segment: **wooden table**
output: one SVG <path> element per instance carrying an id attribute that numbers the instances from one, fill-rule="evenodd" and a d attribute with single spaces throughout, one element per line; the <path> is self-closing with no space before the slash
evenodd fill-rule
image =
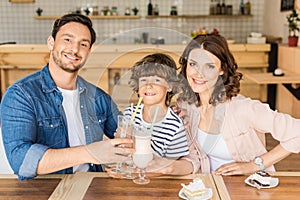
<path id="1" fill-rule="evenodd" d="M 300 74 L 295 73 L 284 70 L 284 76 L 274 76 L 273 73 L 248 73 L 244 74 L 248 79 L 253 81 L 258 84 L 294 84 L 300 83 Z"/>
<path id="2" fill-rule="evenodd" d="M 48 199 L 51 195 L 55 189 L 66 176 L 67 175 L 57 175 L 43 176 L 34 180 L 18 181 L 16 175 L 0 175 L 0 199 L 2 200 L 10 199 L 8 200 L 15 199 L 24 199 L 39 200 Z"/>
<path id="3" fill-rule="evenodd" d="M 132 182 L 132 180 L 124 180 L 110 178 L 106 173 L 75 173 L 77 174 L 66 175 L 50 175 L 38 176 L 35 180 L 22 181 L 18 181 L 16 175 L 0 175 L 0 199 L 20 199 L 24 200 L 31 199 L 59 199 L 57 200 L 68 199 L 72 200 L 81 199 L 110 199 L 108 200 L 120 199 L 124 200 L 129 199 L 141 199 L 145 200 L 160 199 L 176 199 L 180 200 L 181 198 L 177 195 L 182 187 L 181 183 L 187 184 L 198 176 L 202 178 L 206 186 L 212 188 L 214 200 L 220 200 L 218 192 L 211 174 L 204 175 L 196 174 L 185 176 L 167 176 L 156 178 L 151 177 L 151 183 L 144 185 L 138 185 Z"/>
<path id="4" fill-rule="evenodd" d="M 300 82 L 300 74 L 295 73 L 287 70 L 283 70 L 284 74 L 284 76 L 274 76 L 273 73 L 246 73 L 244 74 L 247 79 L 256 83 L 260 85 L 263 85 L 268 84 L 267 103 L 269 104 L 270 108 L 274 110 L 278 109 L 279 108 L 275 108 L 278 106 L 276 101 L 277 97 L 277 84 L 283 84 L 289 90 L 294 87 L 293 86 L 292 84 L 294 84 L 296 88 L 297 86 Z M 295 96 L 298 98 L 299 94 Z M 293 103 L 291 102 L 286 102 L 291 104 Z M 295 92 L 291 91 L 289 92 L 293 93 Z M 286 114 L 291 114 L 292 116 L 292 113 L 288 113 Z M 296 117 L 298 116 L 293 116 Z"/>
<path id="5" fill-rule="evenodd" d="M 245 199 L 249 200 L 264 199 L 287 199 L 291 200 L 295 199 L 299 199 L 300 193 L 300 172 L 278 172 L 271 175 L 279 177 L 279 186 L 271 189 L 258 189 L 248 186 L 244 182 L 247 176 L 234 176 L 222 177 L 209 174 L 203 175 L 199 174 L 195 175 L 181 176 L 167 176 L 156 178 L 151 177 L 151 182 L 146 185 L 139 185 L 135 184 L 130 180 L 113 179 L 109 177 L 104 173 L 80 173 L 68 175 L 49 175 L 39 176 L 35 179 L 26 181 L 18 181 L 16 175 L 0 175 L 0 199 L 23 199 L 21 200 L 34 199 L 69 199 L 73 200 L 80 199 L 123 199 L 143 200 L 162 199 L 180 199 L 178 195 L 181 188 L 181 183 L 188 184 L 194 178 L 198 176 L 202 178 L 206 186 L 212 188 L 213 192 L 213 199 L 226 199 L 241 200 Z"/>
<path id="6" fill-rule="evenodd" d="M 277 187 L 268 189 L 258 189 L 247 185 L 244 181 L 248 176 L 226 176 L 228 177 L 213 176 L 219 192 L 221 199 L 244 200 L 257 200 L 261 199 L 268 200 L 281 200 L 285 199 L 292 200 L 296 200 L 300 199 L 300 172 L 277 172 L 271 175 L 279 178 L 279 184 Z"/>

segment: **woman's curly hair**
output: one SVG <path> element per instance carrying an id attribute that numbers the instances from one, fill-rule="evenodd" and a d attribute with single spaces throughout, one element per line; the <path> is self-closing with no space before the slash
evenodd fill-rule
<path id="1" fill-rule="evenodd" d="M 208 51 L 217 57 L 221 62 L 221 68 L 225 74 L 219 76 L 214 90 L 211 97 L 210 102 L 213 106 L 220 102 L 224 102 L 229 99 L 237 95 L 240 91 L 240 81 L 243 75 L 237 71 L 238 66 L 232 54 L 229 49 L 226 39 L 222 36 L 218 34 L 202 34 L 197 36 L 188 44 L 179 60 L 180 68 L 180 74 L 187 78 L 186 74 L 187 64 L 188 57 L 191 51 L 196 48 L 201 48 Z M 184 93 L 179 96 L 178 100 L 182 100 L 187 101 L 190 103 L 196 103 L 185 99 Z M 195 93 L 198 99 L 197 104 L 199 106 L 201 105 L 201 101 L 199 95 L 200 94 Z"/>
<path id="2" fill-rule="evenodd" d="M 134 65 L 131 69 L 131 76 L 129 82 L 130 86 L 132 87 L 134 91 L 138 93 L 139 85 L 139 78 L 143 77 L 156 76 L 160 77 L 166 80 L 172 89 L 170 92 L 167 92 L 166 100 L 165 102 L 166 106 L 170 106 L 171 100 L 174 95 L 186 92 L 186 90 L 190 90 L 191 98 L 196 99 L 194 94 L 182 75 L 178 73 L 178 69 L 176 64 L 174 60 L 169 56 L 165 54 L 161 53 L 153 53 L 155 54 L 148 55 L 143 58 L 134 64 Z"/>

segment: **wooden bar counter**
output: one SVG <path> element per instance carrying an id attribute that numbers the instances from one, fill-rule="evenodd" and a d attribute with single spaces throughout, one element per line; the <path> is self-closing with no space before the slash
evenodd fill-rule
<path id="1" fill-rule="evenodd" d="M 146 55 L 157 52 L 165 53 L 174 58 L 177 63 L 186 45 L 166 45 L 136 44 L 128 44 L 124 45 L 118 44 L 102 44 L 100 45 L 94 45 L 92 51 L 84 68 L 80 70 L 80 75 L 87 79 L 89 81 L 105 90 L 107 92 L 111 94 L 114 87 L 114 78 L 117 72 L 122 76 L 132 67 L 134 63 Z M 17 80 L 29 74 L 42 68 L 49 61 L 49 51 L 46 45 L 28 44 L 24 45 L 4 45 L 0 46 L 0 62 L 1 84 L 2 95 L 8 87 Z M 238 64 L 241 71 L 249 73 L 258 73 L 267 71 L 268 63 L 268 54 L 270 50 L 270 44 L 230 44 L 229 47 L 233 54 Z M 241 93 L 247 96 L 264 101 L 266 98 L 266 87 L 249 82 L 246 77 L 241 84 Z M 127 85 L 127 80 L 121 81 L 121 84 Z"/>
<path id="2" fill-rule="evenodd" d="M 32 180 L 22 181 L 18 181 L 16 175 L 0 175 L 0 199 L 20 199 L 24 200 L 41 199 L 60 199 L 58 200 L 68 199 L 72 200 L 77 199 L 141 199 L 145 200 L 156 199 L 181 199 L 178 194 L 182 187 L 181 183 L 187 184 L 192 181 L 195 177 L 201 177 L 207 187 L 212 188 L 213 194 L 212 199 L 252 200 L 260 199 L 273 200 L 289 199 L 290 200 L 299 199 L 300 193 L 300 172 L 277 172 L 271 175 L 279 178 L 279 184 L 277 187 L 268 189 L 258 189 L 247 185 L 243 182 L 248 176 L 229 176 L 225 177 L 208 174 L 196 174 L 184 176 L 177 176 L 151 177 L 151 183 L 144 185 L 133 184 L 132 180 L 118 179 L 109 178 L 106 173 L 80 173 L 68 175 L 47 175 L 39 176 Z"/>

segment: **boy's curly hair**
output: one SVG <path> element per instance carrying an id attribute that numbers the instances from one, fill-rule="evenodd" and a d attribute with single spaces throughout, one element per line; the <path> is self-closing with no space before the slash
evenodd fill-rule
<path id="1" fill-rule="evenodd" d="M 165 104 L 168 106 L 170 105 L 172 98 L 175 94 L 180 94 L 186 90 L 190 90 L 193 98 L 195 99 L 194 95 L 191 90 L 187 83 L 182 75 L 178 74 L 177 69 L 178 69 L 174 60 L 169 56 L 165 54 L 161 53 L 157 53 L 148 55 L 143 58 L 134 64 L 131 70 L 132 73 L 130 79 L 129 83 L 135 92 L 138 92 L 139 86 L 139 78 L 144 77 L 153 76 L 157 76 L 166 80 L 172 89 L 173 90 L 167 93 Z"/>

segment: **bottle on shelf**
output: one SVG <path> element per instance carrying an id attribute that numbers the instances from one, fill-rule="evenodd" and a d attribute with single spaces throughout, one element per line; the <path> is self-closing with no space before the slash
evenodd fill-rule
<path id="1" fill-rule="evenodd" d="M 251 13 L 251 5 L 250 1 L 247 1 L 245 4 L 245 13 L 246 15 L 250 15 Z"/>
<path id="2" fill-rule="evenodd" d="M 149 16 L 153 15 L 153 6 L 151 2 L 151 0 L 149 0 L 148 7 L 148 14 Z"/>
<path id="3" fill-rule="evenodd" d="M 243 15 L 245 14 L 245 5 L 243 0 L 241 0 L 240 3 L 240 14 Z"/>
<path id="4" fill-rule="evenodd" d="M 216 14 L 219 15 L 221 14 L 221 7 L 220 0 L 218 0 L 218 2 L 216 6 Z"/>
<path id="5" fill-rule="evenodd" d="M 227 5 L 226 8 L 226 14 L 228 15 L 232 15 L 233 13 L 233 9 L 232 5 Z"/>
<path id="6" fill-rule="evenodd" d="M 155 4 L 155 5 L 154 9 L 153 14 L 157 16 L 159 15 L 159 9 L 158 4 Z"/>
<path id="7" fill-rule="evenodd" d="M 215 4 L 216 0 L 211 0 L 210 5 L 210 15 L 215 15 L 216 13 L 216 2 Z"/>
<path id="8" fill-rule="evenodd" d="M 178 6 L 175 5 L 171 6 L 171 8 L 170 15 L 175 16 L 179 13 L 177 11 L 177 7 Z"/>
<path id="9" fill-rule="evenodd" d="M 226 14 L 226 7 L 225 0 L 223 0 L 222 4 L 221 5 L 221 14 L 224 15 Z"/>

